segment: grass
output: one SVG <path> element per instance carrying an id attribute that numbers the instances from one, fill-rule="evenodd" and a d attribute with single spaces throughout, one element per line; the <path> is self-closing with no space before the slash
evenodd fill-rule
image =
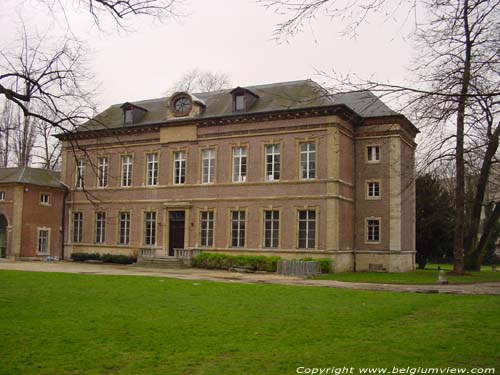
<path id="1" fill-rule="evenodd" d="M 353 282 L 381 283 L 394 284 L 437 284 L 438 276 L 439 272 L 438 265 L 433 264 L 428 264 L 425 270 L 416 270 L 411 272 L 399 273 L 373 272 L 345 272 L 326 274 L 315 277 L 315 279 L 336 280 L 340 281 Z M 462 276 L 452 275 L 445 275 L 450 284 L 464 284 L 490 282 L 500 282 L 500 272 L 491 272 L 491 266 L 483 266 L 479 272 L 467 272 L 467 274 Z M 447 264 L 443 265 L 439 265 L 443 270 L 449 271 L 453 269 L 452 265 Z"/>
<path id="2" fill-rule="evenodd" d="M 326 288 L 198 282 L 149 277 L 88 275 L 0 271 L 0 374 L 72 374 L 143 374 L 236 375 L 295 374 L 297 366 L 410 367 L 498 367 L 498 345 L 500 297 L 489 296 L 433 295 L 341 290 Z"/>

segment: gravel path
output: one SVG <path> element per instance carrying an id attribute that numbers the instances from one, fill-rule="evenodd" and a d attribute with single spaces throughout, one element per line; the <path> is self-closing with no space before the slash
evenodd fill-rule
<path id="1" fill-rule="evenodd" d="M 197 269 L 190 268 L 182 269 L 166 269 L 118 265 L 77 263 L 69 261 L 53 262 L 29 261 L 13 261 L 1 260 L 0 265 L 0 270 L 11 270 L 45 272 L 55 272 L 102 275 L 120 275 L 164 277 L 188 280 L 203 280 L 223 282 L 254 283 L 306 286 L 367 290 L 401 292 L 426 293 L 455 294 L 486 295 L 500 295 L 500 282 L 490 283 L 451 285 L 416 285 L 382 284 L 334 281 L 330 280 L 314 280 L 270 274 L 239 273 L 224 271 Z"/>

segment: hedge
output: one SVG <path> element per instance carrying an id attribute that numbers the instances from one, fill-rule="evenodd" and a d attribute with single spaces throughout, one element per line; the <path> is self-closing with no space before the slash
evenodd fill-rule
<path id="1" fill-rule="evenodd" d="M 71 260 L 76 261 L 83 262 L 87 260 L 100 260 L 103 262 L 108 263 L 127 264 L 131 264 L 137 262 L 137 257 L 133 256 L 119 255 L 113 254 L 85 253 L 71 253 Z"/>
<path id="2" fill-rule="evenodd" d="M 235 256 L 217 253 L 209 253 L 203 252 L 194 258 L 192 264 L 193 267 L 213 269 L 229 269 L 235 267 L 247 267 L 259 271 L 276 272 L 278 262 L 281 258 L 277 256 L 272 256 L 268 257 L 264 256 L 247 256 L 243 255 Z"/>

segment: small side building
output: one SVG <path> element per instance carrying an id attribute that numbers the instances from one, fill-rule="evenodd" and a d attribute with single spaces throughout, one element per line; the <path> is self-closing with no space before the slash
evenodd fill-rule
<path id="1" fill-rule="evenodd" d="M 22 168 L 0 168 L 0 258 L 29 260 L 42 259 L 48 256 L 62 256 L 63 208 L 66 188 L 60 181 L 60 173 L 42 169 L 24 167 Z"/>

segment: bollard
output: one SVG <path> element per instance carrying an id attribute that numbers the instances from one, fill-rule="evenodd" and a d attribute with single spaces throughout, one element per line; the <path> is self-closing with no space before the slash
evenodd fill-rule
<path id="1" fill-rule="evenodd" d="M 448 282 L 445 275 L 445 271 L 440 269 L 438 279 L 438 284 L 440 285 L 444 285 L 448 284 Z"/>

